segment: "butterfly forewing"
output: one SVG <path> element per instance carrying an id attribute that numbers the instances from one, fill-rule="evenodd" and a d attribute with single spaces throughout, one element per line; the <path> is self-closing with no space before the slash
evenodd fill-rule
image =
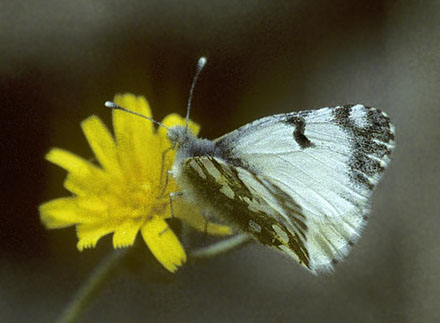
<path id="1" fill-rule="evenodd" d="M 185 180 L 184 186 L 193 190 L 192 194 L 240 229 L 250 234 L 264 244 L 275 248 L 290 256 L 313 272 L 332 270 L 334 264 L 343 259 L 359 236 L 366 220 L 372 190 L 378 182 L 384 169 L 390 161 L 389 157 L 394 146 L 394 128 L 386 114 L 376 109 L 358 105 L 350 105 L 324 109 L 276 115 L 257 120 L 217 139 L 211 155 L 195 156 L 185 159 L 183 172 Z"/>

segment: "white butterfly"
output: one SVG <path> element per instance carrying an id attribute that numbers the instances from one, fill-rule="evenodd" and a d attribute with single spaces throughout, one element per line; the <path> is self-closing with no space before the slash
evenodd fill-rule
<path id="1" fill-rule="evenodd" d="M 195 137 L 188 127 L 178 126 L 169 129 L 168 137 L 178 152 L 171 173 L 180 187 L 184 197 L 219 215 L 229 223 L 262 243 L 284 253 L 314 273 L 332 270 L 333 266 L 344 258 L 360 235 L 368 217 L 370 196 L 390 160 L 390 155 L 394 147 L 394 127 L 385 113 L 376 109 L 357 104 L 275 115 L 257 120 L 212 141 Z"/>

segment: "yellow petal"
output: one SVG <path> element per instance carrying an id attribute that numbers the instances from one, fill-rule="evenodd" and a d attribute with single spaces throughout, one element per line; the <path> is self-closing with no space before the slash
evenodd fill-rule
<path id="1" fill-rule="evenodd" d="M 63 168 L 69 172 L 76 175 L 80 175 L 81 177 L 92 176 L 102 176 L 103 174 L 102 170 L 98 168 L 98 167 L 76 155 L 68 151 L 58 148 L 53 148 L 46 155 L 46 159 L 55 164 Z"/>
<path id="2" fill-rule="evenodd" d="M 113 110 L 113 125 L 116 139 L 118 145 L 127 145 L 129 149 L 132 149 L 138 135 L 146 137 L 153 135 L 153 127 L 152 122 L 138 116 L 119 110 Z M 115 103 L 127 109 L 145 116 L 151 118 L 151 110 L 148 103 L 144 97 L 131 94 L 124 94 L 122 95 L 116 95 L 114 99 Z"/>
<path id="3" fill-rule="evenodd" d="M 181 126 L 185 126 L 186 122 L 185 118 L 183 118 L 177 114 L 173 113 L 166 116 L 162 121 L 162 122 L 165 126 L 169 128 L 180 125 Z M 193 134 L 197 136 L 200 130 L 200 126 L 192 121 L 190 120 L 188 125 L 189 129 L 193 132 Z M 159 135 L 164 136 L 166 136 L 167 131 L 163 128 L 159 128 L 158 131 Z"/>
<path id="4" fill-rule="evenodd" d="M 40 215 L 42 221 L 46 227 L 50 229 L 67 227 L 78 223 L 91 222 L 93 219 L 92 215 L 89 215 L 82 209 L 78 206 L 76 198 L 72 197 L 68 198 L 61 198 L 57 199 L 44 203 L 39 207 Z"/>
<path id="5" fill-rule="evenodd" d="M 109 180 L 113 181 L 111 177 L 105 175 L 102 169 L 99 168 L 91 163 L 72 153 L 62 149 L 56 148 L 52 148 L 46 156 L 46 159 L 59 166 L 67 170 L 69 173 L 64 184 L 67 189 L 74 194 L 83 195 L 99 191 L 106 187 Z"/>
<path id="6" fill-rule="evenodd" d="M 113 246 L 116 250 L 116 248 L 120 248 L 127 247 L 133 245 L 134 242 L 137 234 L 140 228 L 140 222 L 127 221 L 117 228 L 116 229 L 113 235 Z"/>
<path id="7" fill-rule="evenodd" d="M 88 194 L 89 195 L 81 196 L 77 197 L 77 203 L 79 207 L 86 210 L 98 213 L 106 213 L 108 206 L 100 197 L 96 195 Z"/>
<path id="8" fill-rule="evenodd" d="M 124 94 L 119 94 L 114 97 L 114 102 L 119 105 L 134 112 L 141 114 L 147 117 L 152 118 L 151 110 L 149 105 L 145 97 L 141 96 L 137 96 L 130 93 Z M 153 127 L 152 123 L 140 117 L 132 115 L 122 111 L 115 111 L 118 112 L 122 112 L 122 114 L 117 113 L 113 117 L 115 127 L 122 126 L 123 130 L 127 127 L 133 129 L 133 127 L 140 127 L 140 129 L 133 131 L 141 132 L 150 133 L 153 131 Z"/>
<path id="9" fill-rule="evenodd" d="M 225 225 L 219 224 L 212 222 L 210 222 L 209 221 L 207 230 L 208 234 L 217 235 L 231 235 L 234 233 L 231 227 Z"/>
<path id="10" fill-rule="evenodd" d="M 80 252 L 85 248 L 94 248 L 98 240 L 105 235 L 110 233 L 114 231 L 114 227 L 111 226 L 106 223 L 101 221 L 102 222 L 97 222 L 85 224 L 81 224 L 76 227 L 78 239 L 77 247 Z"/>
<path id="11" fill-rule="evenodd" d="M 64 182 L 64 187 L 70 192 L 79 196 L 83 195 L 83 196 L 88 194 L 90 188 L 88 186 L 83 180 L 79 180 L 73 176 L 69 174 L 68 174 L 65 181 Z"/>
<path id="12" fill-rule="evenodd" d="M 197 230 L 201 232 L 205 232 L 212 235 L 218 235 L 222 236 L 226 235 L 230 235 L 233 233 L 232 229 L 228 226 L 207 221 L 207 218 L 202 215 L 200 208 L 192 204 L 188 203 L 182 198 L 178 199 L 173 200 L 174 213 L 175 217 L 180 219 L 190 226 Z"/>
<path id="13" fill-rule="evenodd" d="M 196 229 L 202 232 L 205 232 L 211 235 L 224 236 L 233 234 L 233 230 L 228 226 L 208 221 L 204 227 L 200 227 L 192 226 Z"/>
<path id="14" fill-rule="evenodd" d="M 110 133 L 106 127 L 100 119 L 96 116 L 91 116 L 83 121 L 81 124 L 84 133 L 95 155 L 99 162 L 102 166 L 107 172 L 112 173 L 120 174 L 120 168 L 116 153 L 117 153 L 115 143 Z"/>
<path id="15" fill-rule="evenodd" d="M 134 178 L 144 178 L 151 168 L 150 165 L 157 165 L 158 161 L 156 156 L 160 154 L 156 152 L 161 148 L 158 147 L 159 139 L 154 134 L 152 122 L 138 116 L 119 110 L 113 110 L 113 123 L 120 163 L 125 170 L 125 174 L 130 182 Z M 151 110 L 145 98 L 131 94 L 115 95 L 115 103 L 123 107 L 151 118 Z"/>
<path id="16" fill-rule="evenodd" d="M 111 176 L 86 176 L 82 177 L 77 174 L 69 173 L 66 178 L 64 183 L 64 187 L 70 192 L 79 196 L 83 196 L 87 197 L 91 195 L 98 195 L 101 197 L 105 196 L 109 194 L 120 195 L 121 190 L 122 186 L 120 180 L 117 179 Z"/>
<path id="17" fill-rule="evenodd" d="M 157 217 L 156 216 L 141 227 L 141 232 L 144 240 L 157 260 L 168 270 L 171 272 L 175 272 L 179 266 L 181 266 L 186 260 L 186 254 L 180 242 L 174 233 L 165 221 Z"/>

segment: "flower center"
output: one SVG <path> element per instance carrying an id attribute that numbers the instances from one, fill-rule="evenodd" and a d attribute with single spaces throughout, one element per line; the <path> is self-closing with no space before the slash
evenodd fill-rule
<path id="1" fill-rule="evenodd" d="M 161 192 L 157 192 L 159 191 L 157 187 L 153 186 L 151 182 L 146 181 L 142 183 L 133 183 L 125 187 L 120 199 L 124 207 L 125 208 L 131 210 L 125 216 L 131 217 L 132 219 L 145 221 L 155 216 L 164 216 L 169 203 L 166 195 L 163 197 L 159 196 Z"/>

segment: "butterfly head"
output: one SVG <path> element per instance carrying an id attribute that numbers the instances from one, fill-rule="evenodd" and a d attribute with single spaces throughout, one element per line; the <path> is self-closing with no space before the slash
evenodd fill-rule
<path id="1" fill-rule="evenodd" d="M 179 126 L 181 125 L 177 126 L 176 126 L 169 128 L 167 135 L 168 138 L 171 143 L 172 147 L 177 148 L 184 147 L 188 143 L 192 141 L 195 137 L 191 130 L 185 126 Z"/>
<path id="2" fill-rule="evenodd" d="M 174 126 L 169 129 L 167 136 L 171 144 L 171 147 L 177 151 L 177 155 L 176 160 L 181 161 L 187 158 L 190 158 L 196 156 L 217 156 L 217 149 L 218 149 L 213 141 L 207 139 L 199 138 L 191 131 L 191 129 L 184 126 Z"/>

